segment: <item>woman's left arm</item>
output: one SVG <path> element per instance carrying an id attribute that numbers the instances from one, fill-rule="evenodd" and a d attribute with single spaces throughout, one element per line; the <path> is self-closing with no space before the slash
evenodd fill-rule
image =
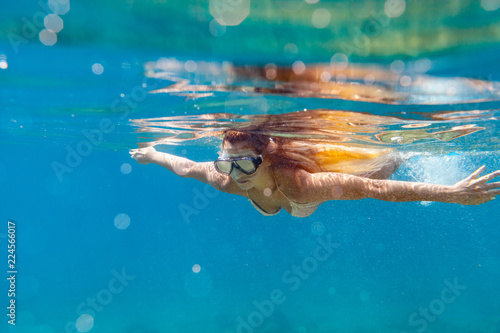
<path id="1" fill-rule="evenodd" d="M 367 198 L 374 198 L 379 200 L 400 202 L 409 201 L 432 201 L 454 203 L 466 205 L 476 205 L 490 201 L 500 194 L 500 182 L 490 183 L 487 182 L 500 175 L 500 170 L 481 177 L 478 176 L 484 171 L 484 165 L 465 179 L 451 186 L 422 183 L 387 180 L 379 180 L 338 173 L 310 173 L 302 171 L 295 175 L 294 189 L 290 188 L 288 193 L 296 193 L 291 195 L 298 202 L 321 202 L 331 200 L 353 200 Z"/>

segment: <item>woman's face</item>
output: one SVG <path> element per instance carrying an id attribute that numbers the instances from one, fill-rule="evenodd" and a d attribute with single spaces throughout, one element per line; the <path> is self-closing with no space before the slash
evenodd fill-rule
<path id="1" fill-rule="evenodd" d="M 253 174 L 249 175 L 245 174 L 234 166 L 230 175 L 240 188 L 244 190 L 248 190 L 257 185 L 264 174 L 269 171 L 267 164 L 263 162 L 256 170 Z M 223 158 L 248 157 L 257 157 L 258 153 L 246 144 L 242 143 L 233 144 L 226 142 L 223 149 Z"/>

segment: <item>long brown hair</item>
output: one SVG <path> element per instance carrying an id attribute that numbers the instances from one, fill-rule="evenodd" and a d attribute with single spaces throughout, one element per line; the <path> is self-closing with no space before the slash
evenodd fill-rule
<path id="1" fill-rule="evenodd" d="M 345 123 L 352 127 L 351 131 L 373 132 L 377 127 L 373 119 L 369 121 L 358 119 L 348 119 L 355 122 L 350 123 L 345 121 L 351 113 L 345 113 L 341 115 L 343 122 L 337 123 L 337 127 L 321 128 L 320 124 L 328 117 L 331 125 L 332 115 L 326 113 L 309 111 L 302 113 L 294 113 L 285 118 L 285 114 L 277 115 L 267 115 L 265 121 L 238 129 L 234 128 L 223 131 L 223 149 L 226 142 L 233 144 L 240 143 L 252 148 L 257 153 L 262 155 L 264 159 L 270 160 L 272 168 L 277 169 L 281 167 L 294 167 L 303 169 L 311 173 L 324 172 L 339 172 L 357 175 L 366 175 L 380 170 L 387 162 L 387 158 L 392 149 L 371 147 L 364 145 L 352 143 L 350 139 L 340 135 L 339 126 L 345 131 Z M 311 129 L 316 130 L 313 136 Z M 387 117 L 384 117 L 383 121 L 387 122 Z M 327 134 L 330 140 L 325 140 Z"/>

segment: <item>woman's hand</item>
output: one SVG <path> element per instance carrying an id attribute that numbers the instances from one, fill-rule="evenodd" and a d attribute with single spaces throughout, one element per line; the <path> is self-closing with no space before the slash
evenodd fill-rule
<path id="1" fill-rule="evenodd" d="M 158 152 L 152 147 L 146 147 L 148 148 L 131 149 L 129 152 L 132 158 L 133 158 L 138 162 L 142 164 L 148 164 L 152 162 L 153 160 L 153 156 Z"/>
<path id="2" fill-rule="evenodd" d="M 451 187 L 452 198 L 450 202 L 466 205 L 478 205 L 489 201 L 495 199 L 495 196 L 500 194 L 500 182 L 486 183 L 500 175 L 500 169 L 494 172 L 479 178 L 479 175 L 484 171 L 485 167 L 483 166 L 468 177 L 452 186 Z"/>

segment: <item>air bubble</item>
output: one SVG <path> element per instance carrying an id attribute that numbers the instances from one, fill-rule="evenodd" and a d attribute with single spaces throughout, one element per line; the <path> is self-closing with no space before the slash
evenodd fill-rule
<path id="1" fill-rule="evenodd" d="M 123 163 L 120 168 L 120 171 L 124 174 L 130 174 L 132 170 L 132 166 L 128 163 Z"/>
<path id="2" fill-rule="evenodd" d="M 83 332 L 84 333 L 90 331 L 93 327 L 94 323 L 94 319 L 91 315 L 87 314 L 83 314 L 77 319 L 76 324 L 76 328 L 77 328 L 79 332 Z"/>
<path id="3" fill-rule="evenodd" d="M 328 10 L 327 9 L 319 8 L 314 11 L 312 15 L 312 23 L 316 28 L 321 29 L 326 27 L 330 24 L 331 16 Z"/>
<path id="4" fill-rule="evenodd" d="M 121 213 L 123 214 L 118 214 L 114 219 L 114 223 L 115 227 L 122 230 L 127 229 L 130 225 L 130 217 L 126 214 Z"/>
<path id="5" fill-rule="evenodd" d="M 53 46 L 57 41 L 57 35 L 53 32 L 49 30 L 45 29 L 44 29 L 40 31 L 39 35 L 39 39 L 41 43 L 47 46 Z"/>
<path id="6" fill-rule="evenodd" d="M 293 63 L 292 68 L 293 72 L 297 75 L 301 75 L 305 72 L 306 68 L 305 64 L 301 61 L 297 61 Z"/>
<path id="7" fill-rule="evenodd" d="M 103 73 L 104 69 L 102 65 L 103 64 L 97 63 L 96 63 L 92 65 L 92 72 L 97 75 L 101 75 Z"/>

